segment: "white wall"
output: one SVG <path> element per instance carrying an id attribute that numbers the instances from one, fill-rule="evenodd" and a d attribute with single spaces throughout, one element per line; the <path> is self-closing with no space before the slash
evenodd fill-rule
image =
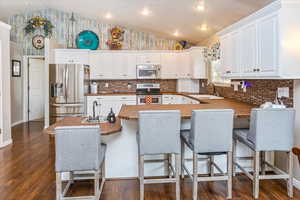
<path id="1" fill-rule="evenodd" d="M 296 114 L 295 129 L 294 142 L 294 146 L 299 146 L 300 148 L 300 80 L 295 80 L 294 83 L 294 107 L 296 110 Z M 294 177 L 298 180 L 300 181 L 300 168 L 299 163 L 295 155 L 294 160 Z"/>
<path id="2" fill-rule="evenodd" d="M 23 62 L 22 49 L 18 49 L 18 45 L 14 42 L 10 42 L 11 47 L 10 50 L 11 56 L 11 60 L 17 60 L 21 61 L 21 77 L 12 77 L 11 80 L 11 105 L 12 103 L 11 112 L 11 120 L 12 126 L 16 125 L 23 122 L 23 108 L 24 110 L 23 101 L 24 96 L 23 87 L 23 81 L 24 75 L 25 63 Z"/>
<path id="3" fill-rule="evenodd" d="M 1 124 L 2 124 L 2 128 L 0 138 L 0 147 L 4 146 L 11 143 L 12 142 L 11 137 L 11 85 L 10 81 L 11 77 L 10 56 L 10 26 L 0 21 L 0 37 L 2 48 L 1 54 L 0 69 L 1 67 L 0 75 L 0 79 L 1 85 L 0 83 L 1 101 L 1 105 L 2 112 L 0 113 L 2 121 Z"/>

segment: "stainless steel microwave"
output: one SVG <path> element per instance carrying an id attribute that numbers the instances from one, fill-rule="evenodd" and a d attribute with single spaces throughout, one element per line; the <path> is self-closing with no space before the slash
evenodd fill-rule
<path id="1" fill-rule="evenodd" d="M 145 64 L 141 65 L 137 65 L 136 67 L 137 73 L 137 79 L 160 79 L 160 65 L 154 64 Z"/>

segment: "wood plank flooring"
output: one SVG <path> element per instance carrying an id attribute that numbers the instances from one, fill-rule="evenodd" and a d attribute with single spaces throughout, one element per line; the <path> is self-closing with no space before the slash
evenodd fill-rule
<path id="1" fill-rule="evenodd" d="M 42 133 L 43 124 L 40 122 L 32 122 L 19 125 L 13 128 L 12 134 L 14 143 L 8 147 L 0 149 L 0 200 L 55 200 L 55 184 L 54 161 L 54 140 L 46 134 Z M 107 181 L 100 200 L 138 200 L 139 196 L 139 189 L 137 180 L 114 180 L 112 181 Z M 261 181 L 260 196 L 260 200 L 282 200 L 289 199 L 286 194 L 286 184 L 282 181 L 265 180 Z M 208 183 L 199 183 L 198 192 L 199 200 L 217 200 L 226 199 L 226 186 L 225 182 L 212 182 Z M 171 184 L 154 184 L 145 186 L 145 200 L 170 200 L 175 199 L 175 186 Z M 244 176 L 238 176 L 234 178 L 233 187 L 233 199 L 240 200 L 244 200 L 253 199 L 251 194 L 252 188 L 250 180 Z M 91 182 L 84 182 L 82 183 L 75 183 L 75 186 L 71 188 L 70 194 L 88 194 L 92 192 L 93 188 Z M 181 200 L 191 200 L 192 188 L 191 182 L 187 179 L 181 185 Z M 295 195 L 294 199 L 300 199 L 300 192 L 295 189 Z"/>

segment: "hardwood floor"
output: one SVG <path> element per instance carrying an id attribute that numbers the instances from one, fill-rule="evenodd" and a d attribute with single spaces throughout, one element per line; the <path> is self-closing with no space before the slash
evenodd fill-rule
<path id="1" fill-rule="evenodd" d="M 13 144 L 0 150 L 0 200 L 55 200 L 55 184 L 54 161 L 54 139 L 41 132 L 43 125 L 41 122 L 31 122 L 25 124 L 19 125 L 13 128 Z M 106 182 L 101 198 L 101 200 L 138 200 L 139 196 L 139 189 L 137 180 L 115 180 Z M 286 184 L 282 181 L 265 180 L 261 181 L 260 192 L 260 200 L 283 200 L 288 199 L 286 192 Z M 199 199 L 204 200 L 214 200 L 225 199 L 226 191 L 226 186 L 225 182 L 212 182 L 208 183 L 199 183 L 198 191 Z M 154 184 L 145 186 L 145 200 L 168 200 L 175 199 L 175 186 L 171 184 Z M 250 180 L 244 176 L 238 176 L 234 178 L 233 187 L 233 199 L 244 200 L 253 199 L 251 194 L 252 188 Z M 89 194 L 93 189 L 91 182 L 85 182 L 83 183 L 76 183 L 71 189 L 70 193 L 75 194 Z M 186 178 L 181 187 L 181 200 L 191 200 L 192 188 L 191 182 Z M 300 199 L 300 192 L 295 189 L 295 199 Z"/>

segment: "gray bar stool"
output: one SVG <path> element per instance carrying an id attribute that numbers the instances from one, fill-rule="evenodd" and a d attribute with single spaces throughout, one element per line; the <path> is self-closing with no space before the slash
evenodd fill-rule
<path id="1" fill-rule="evenodd" d="M 181 174 L 184 175 L 184 171 L 188 172 L 187 173 L 193 181 L 193 200 L 197 200 L 198 182 L 207 181 L 220 181 L 227 180 L 228 194 L 227 198 L 232 198 L 232 141 L 233 121 L 234 111 L 229 109 L 222 110 L 195 110 L 192 112 L 191 125 L 191 131 L 182 131 L 181 136 L 181 148 L 182 170 Z M 210 168 L 210 177 L 198 177 L 198 155 L 207 155 Z M 193 152 L 193 175 L 189 172 L 184 163 L 184 150 L 186 144 Z M 219 166 L 216 165 L 213 160 L 213 156 L 222 154 L 227 154 L 227 173 L 222 172 Z M 221 174 L 221 176 L 215 176 L 213 172 L 214 166 Z"/>
<path id="2" fill-rule="evenodd" d="M 104 185 L 105 179 L 105 159 L 106 145 L 101 142 L 100 126 L 74 126 L 72 127 L 59 127 L 55 129 L 55 133 L 56 169 L 56 200 L 87 199 L 99 199 Z M 66 197 L 66 195 L 70 186 L 75 180 L 94 180 L 94 189 L 95 193 L 94 196 Z M 62 179 L 61 177 L 63 172 L 70 172 L 70 179 L 64 189 L 62 187 Z M 100 185 L 100 176 L 102 180 Z"/>
<path id="3" fill-rule="evenodd" d="M 292 168 L 293 162 L 291 149 L 293 145 L 293 137 L 295 114 L 295 110 L 291 108 L 286 109 L 253 109 L 251 112 L 250 125 L 250 129 L 238 129 L 234 130 L 234 159 L 233 157 L 234 167 L 233 171 L 235 175 L 235 167 L 237 167 L 249 177 L 253 182 L 253 195 L 256 200 L 259 196 L 259 180 L 268 179 L 286 179 L 288 183 L 288 196 L 293 198 L 293 181 Z M 239 158 L 236 155 L 236 144 L 238 141 L 250 148 L 254 153 L 254 164 L 253 175 L 247 171 L 237 162 Z M 265 159 L 265 151 L 283 151 L 288 153 L 288 173 L 282 171 L 269 163 Z M 266 166 L 270 167 L 277 175 L 265 175 L 265 168 Z M 260 166 L 261 168 L 261 175 L 260 172 Z"/>
<path id="4" fill-rule="evenodd" d="M 137 138 L 139 153 L 139 170 L 140 192 L 140 199 L 143 200 L 144 198 L 144 184 L 159 183 L 176 183 L 176 200 L 180 200 L 180 180 L 179 176 L 180 166 L 180 134 L 181 116 L 180 111 L 174 110 L 168 110 L 164 111 L 139 111 L 138 130 Z M 144 162 L 151 162 L 155 160 L 145 160 L 144 157 L 146 155 L 162 155 L 160 154 L 168 155 L 167 164 L 168 171 L 170 170 L 173 171 L 174 178 L 169 174 L 169 178 L 159 179 L 144 179 Z M 171 154 L 175 154 L 175 170 L 171 164 L 169 155 L 173 155 Z M 165 161 L 164 159 L 159 161 Z"/>

